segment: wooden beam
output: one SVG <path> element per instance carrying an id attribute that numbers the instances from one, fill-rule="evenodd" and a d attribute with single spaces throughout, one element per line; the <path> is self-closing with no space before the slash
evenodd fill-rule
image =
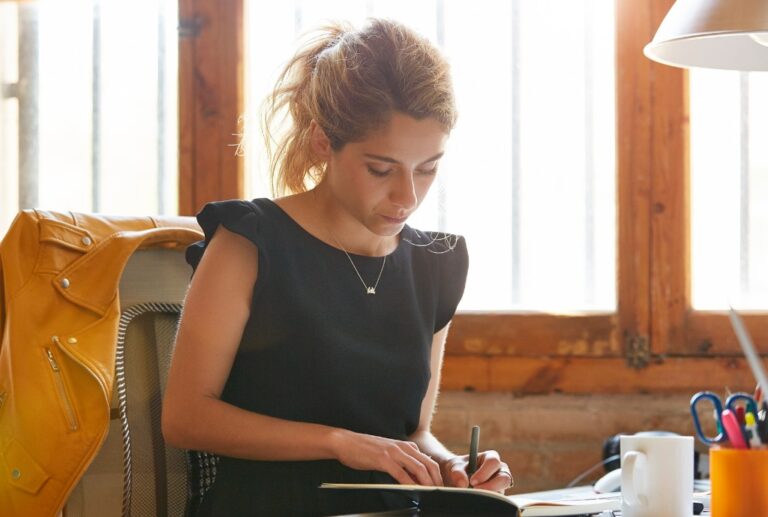
<path id="1" fill-rule="evenodd" d="M 652 104 L 649 114 L 651 118 L 651 268 L 650 285 L 652 314 L 651 347 L 654 353 L 677 353 L 684 350 L 686 315 L 690 306 L 690 214 L 689 191 L 689 127 L 687 70 L 651 62 L 651 78 Z M 674 1 L 670 0 L 652 0 L 652 29 L 647 38 L 649 42 Z"/>
<path id="2" fill-rule="evenodd" d="M 179 118 L 180 132 L 179 211 L 181 215 L 193 215 L 208 201 L 243 197 L 243 160 L 234 153 L 239 140 L 239 118 L 243 114 L 244 100 L 243 59 L 243 0 L 180 0 L 179 7 L 180 30 L 179 57 Z"/>
<path id="3" fill-rule="evenodd" d="M 741 355 L 742 351 L 739 345 L 727 314 L 720 312 L 691 311 L 687 316 L 686 325 L 687 329 L 685 347 L 680 354 L 735 355 Z M 768 316 L 764 314 L 742 314 L 743 319 L 756 347 L 759 352 L 768 353 Z"/>
<path id="4" fill-rule="evenodd" d="M 693 393 L 700 390 L 710 390 L 721 393 L 727 388 L 733 391 L 752 391 L 756 383 L 744 357 L 688 358 L 671 358 L 659 359 L 643 369 L 630 369 L 621 358 L 555 358 L 464 356 L 446 356 L 441 377 L 441 390 L 483 391 L 499 391 L 520 394 L 544 394 L 555 393 L 588 394 Z"/>
<path id="5" fill-rule="evenodd" d="M 446 345 L 446 354 L 453 356 L 507 356 L 524 357 L 557 356 L 580 357 L 621 357 L 622 351 L 616 315 L 609 314 L 595 315 L 556 315 L 532 313 L 466 313 L 459 313 L 454 317 Z M 653 353 L 652 357 L 699 355 L 703 357 L 730 356 L 742 356 L 742 351 L 738 343 L 727 314 L 723 312 L 689 311 L 685 317 L 685 345 L 673 353 Z M 742 317 L 759 352 L 768 355 L 768 316 L 764 313 L 743 313 Z"/>
<path id="6" fill-rule="evenodd" d="M 649 283 L 650 277 L 650 228 L 651 164 L 651 67 L 649 62 L 642 54 L 642 47 L 647 42 L 652 23 L 649 4 L 650 0 L 618 0 L 616 4 L 616 81 L 618 225 L 617 271 L 619 327 L 622 339 L 637 337 L 650 339 L 651 315 Z"/>
<path id="7" fill-rule="evenodd" d="M 673 0 L 649 0 L 639 1 L 619 0 L 617 5 L 617 102 L 619 205 L 619 314 L 622 333 L 628 337 L 638 336 L 648 340 L 652 353 L 661 354 L 683 350 L 685 339 L 685 318 L 690 302 L 690 256 L 688 182 L 688 123 L 687 76 L 683 70 L 652 62 L 643 55 L 643 48 L 650 41 Z"/>
<path id="8" fill-rule="evenodd" d="M 621 345 L 617 330 L 617 317 L 613 314 L 589 315 L 557 315 L 533 313 L 461 313 L 454 317 L 446 344 L 446 353 L 452 355 L 504 355 L 527 356 L 556 355 L 597 356 L 620 356 L 622 352 Z"/>

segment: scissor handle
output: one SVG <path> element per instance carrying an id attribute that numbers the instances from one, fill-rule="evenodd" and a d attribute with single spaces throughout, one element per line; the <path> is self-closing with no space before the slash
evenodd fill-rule
<path id="1" fill-rule="evenodd" d="M 726 402 L 726 409 L 730 409 L 730 410 L 735 412 L 735 410 L 739 401 L 745 401 L 746 412 L 751 412 L 757 417 L 758 412 L 756 400 L 750 395 L 746 393 L 742 392 L 732 393 L 727 399 Z"/>
<path id="2" fill-rule="evenodd" d="M 690 402 L 690 407 L 696 434 L 702 442 L 708 445 L 713 445 L 721 443 L 727 439 L 722 427 L 721 416 L 723 409 L 721 399 L 715 393 L 707 391 L 695 393 Z M 717 424 L 718 434 L 713 437 L 707 436 L 702 428 L 697 409 L 702 400 L 707 400 L 712 403 L 715 414 L 715 419 Z"/>

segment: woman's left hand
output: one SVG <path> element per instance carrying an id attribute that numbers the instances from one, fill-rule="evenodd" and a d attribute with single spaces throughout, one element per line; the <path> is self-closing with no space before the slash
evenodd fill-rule
<path id="1" fill-rule="evenodd" d="M 467 474 L 468 463 L 469 459 L 468 455 L 455 456 L 442 463 L 441 468 L 444 482 L 446 486 L 466 488 L 470 486 L 474 488 L 485 489 L 502 493 L 514 484 L 514 479 L 507 464 L 502 462 L 497 451 L 491 450 L 478 453 L 478 469 L 470 478 Z"/>

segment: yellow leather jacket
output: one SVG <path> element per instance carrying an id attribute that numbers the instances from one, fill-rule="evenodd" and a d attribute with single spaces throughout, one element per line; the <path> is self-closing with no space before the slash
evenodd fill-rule
<path id="1" fill-rule="evenodd" d="M 107 434 L 111 394 L 114 380 L 115 350 L 120 310 L 117 292 L 123 268 L 134 251 L 141 247 L 181 247 L 203 238 L 193 217 L 108 217 L 97 215 L 26 210 L 19 213 L 0 245 L 0 431 L 0 516 L 54 516 L 60 511 L 70 493 L 96 454 Z"/>

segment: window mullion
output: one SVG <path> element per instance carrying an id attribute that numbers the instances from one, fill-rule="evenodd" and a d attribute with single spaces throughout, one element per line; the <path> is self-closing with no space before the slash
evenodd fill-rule
<path id="1" fill-rule="evenodd" d="M 584 148 L 585 152 L 584 167 L 584 177 L 585 187 L 584 206 L 585 230 L 584 285 L 585 301 L 590 304 L 595 302 L 596 289 L 595 282 L 595 223 L 594 202 L 595 178 L 594 129 L 593 76 L 595 72 L 593 56 L 592 17 L 587 4 L 584 11 L 584 82 Z"/>
<path id="2" fill-rule="evenodd" d="M 521 301 L 521 281 L 520 274 L 521 252 L 520 247 L 521 237 L 521 212 L 520 194 L 522 169 L 521 154 L 521 115 L 520 88 L 521 84 L 520 51 L 520 2 L 514 1 L 511 8 L 511 55 L 510 64 L 511 82 L 510 86 L 511 100 L 511 179 L 510 198 L 511 214 L 510 235 L 511 257 L 510 261 L 511 275 L 511 306 L 518 306 Z"/>
<path id="3" fill-rule="evenodd" d="M 244 194 L 243 183 L 243 164 L 233 147 L 239 132 L 238 123 L 243 113 L 244 83 L 242 75 L 244 50 L 243 39 L 243 0 L 179 0 L 179 25 L 182 29 L 179 50 L 179 75 L 180 79 L 179 98 L 179 214 L 191 215 L 199 211 L 206 202 L 223 199 L 242 198 Z"/>
<path id="4" fill-rule="evenodd" d="M 437 193 L 438 198 L 437 207 L 438 211 L 437 222 L 439 231 L 447 231 L 449 227 L 448 224 L 448 195 L 443 175 L 437 175 Z M 435 0 L 436 34 L 437 44 L 440 48 L 444 48 L 445 44 L 445 21 L 444 0 Z"/>
<path id="5" fill-rule="evenodd" d="M 616 4 L 616 45 L 617 147 L 618 241 L 617 258 L 619 334 L 625 340 L 637 337 L 649 338 L 651 325 L 650 282 L 650 242 L 651 136 L 651 91 L 649 85 L 651 74 L 651 64 L 642 54 L 642 47 L 649 39 L 652 29 L 650 2 L 631 2 L 618 0 Z"/>
<path id="6" fill-rule="evenodd" d="M 651 326 L 650 343 L 652 352 L 660 355 L 681 353 L 684 349 L 686 315 L 691 305 L 690 294 L 690 244 L 689 169 L 688 78 L 686 70 L 652 62 L 650 79 L 651 103 L 649 112 L 651 139 L 651 203 L 650 207 L 651 251 L 650 285 L 651 299 Z M 652 27 L 646 41 L 650 41 L 672 3 L 667 0 L 652 0 Z M 646 59 L 638 48 L 639 59 Z"/>
<path id="7" fill-rule="evenodd" d="M 18 206 L 20 210 L 39 206 L 39 62 L 38 9 L 36 4 L 27 4 L 23 3 L 18 5 L 19 29 L 19 73 L 16 91 L 19 106 L 18 171 Z"/>
<path id="8" fill-rule="evenodd" d="M 167 210 L 166 203 L 167 176 L 166 157 L 170 151 L 168 147 L 167 136 L 168 119 L 167 115 L 166 82 L 165 71 L 170 62 L 166 46 L 166 34 L 167 10 L 165 1 L 159 1 L 158 6 L 158 46 L 157 69 L 157 114 L 158 118 L 157 143 L 157 170 L 156 189 L 158 213 L 165 214 Z"/>
<path id="9" fill-rule="evenodd" d="M 749 124 L 749 97 L 750 93 L 748 72 L 739 72 L 740 116 L 740 154 L 739 158 L 740 180 L 740 215 L 739 219 L 740 239 L 739 245 L 740 251 L 740 285 L 742 295 L 749 296 L 750 290 L 750 242 L 749 238 L 750 226 L 750 198 L 749 194 L 750 184 L 750 153 L 749 147 L 750 143 Z"/>
<path id="10" fill-rule="evenodd" d="M 102 91 L 101 80 L 101 9 L 100 0 L 94 0 L 92 12 L 92 54 L 91 67 L 92 71 L 91 96 L 92 107 L 91 112 L 91 207 L 94 212 L 98 212 L 102 210 L 100 197 L 102 177 L 101 154 L 101 140 L 102 136 L 101 127 L 101 95 Z"/>

